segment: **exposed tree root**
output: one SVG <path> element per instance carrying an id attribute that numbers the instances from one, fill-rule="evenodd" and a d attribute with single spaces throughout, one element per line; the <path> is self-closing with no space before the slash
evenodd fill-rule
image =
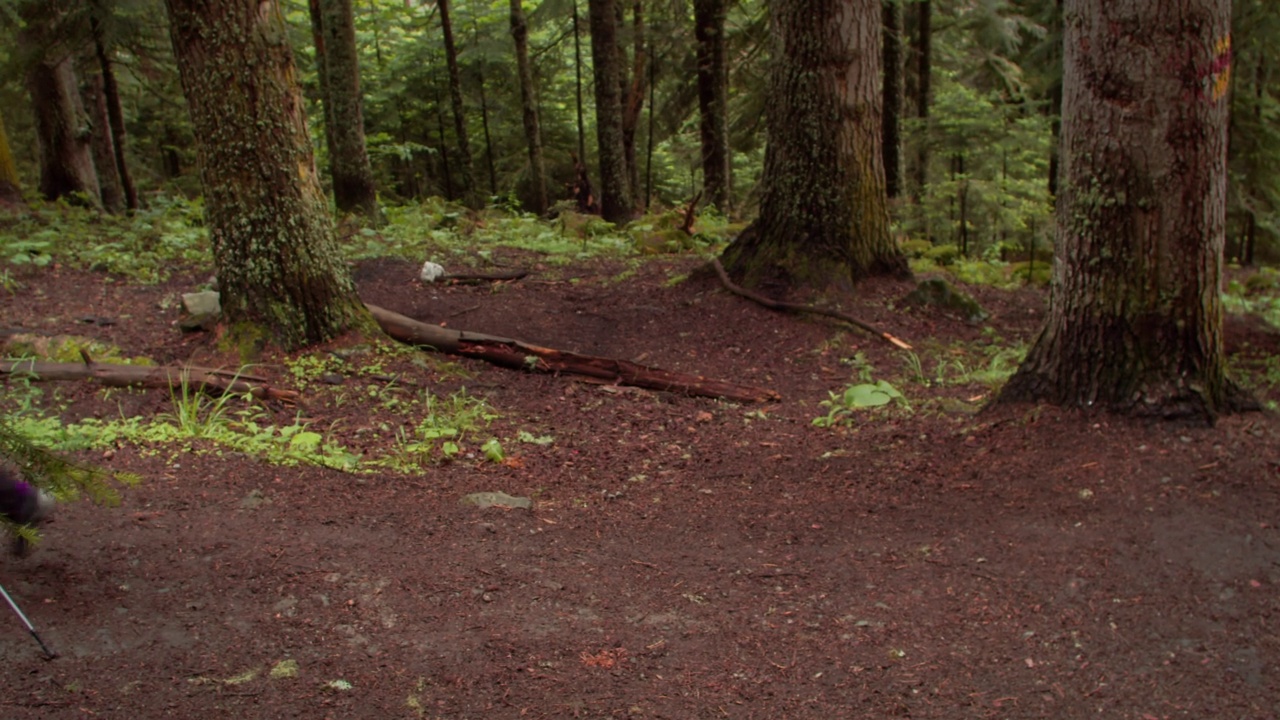
<path id="1" fill-rule="evenodd" d="M 839 311 L 798 303 L 778 301 L 750 291 L 733 283 L 718 258 L 713 256 L 711 262 L 721 282 L 730 292 L 774 310 L 810 313 L 834 318 L 851 324 L 879 337 L 904 350 L 911 350 L 912 346 L 904 341 L 870 324 Z"/>

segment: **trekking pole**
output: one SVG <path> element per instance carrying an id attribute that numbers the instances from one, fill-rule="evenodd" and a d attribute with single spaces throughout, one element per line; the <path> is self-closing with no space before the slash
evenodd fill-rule
<path id="1" fill-rule="evenodd" d="M 44 652 L 48 660 L 57 657 L 44 643 L 37 633 L 33 625 L 5 589 L 0 584 L 0 594 L 25 626 L 31 635 L 36 641 Z"/>

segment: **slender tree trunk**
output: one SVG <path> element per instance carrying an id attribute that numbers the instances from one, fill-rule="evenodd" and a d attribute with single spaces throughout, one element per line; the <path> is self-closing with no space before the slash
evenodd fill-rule
<path id="1" fill-rule="evenodd" d="M 1060 162 L 1060 146 L 1063 91 L 1062 80 L 1060 75 L 1057 80 L 1050 85 L 1049 92 L 1049 110 L 1051 117 L 1051 136 L 1048 187 L 1050 196 L 1056 196 L 1058 189 Z M 1054 27 L 1049 31 L 1061 37 L 1063 33 L 1062 24 L 1063 0 L 1056 0 L 1056 12 L 1053 19 Z M 1060 63 L 1061 53 L 1061 45 L 1059 45 L 1058 53 L 1055 57 Z"/>
<path id="2" fill-rule="evenodd" d="M 381 220 L 372 168 L 367 150 L 363 117 L 363 99 L 360 87 L 360 73 L 356 43 L 352 0 L 311 0 L 319 5 L 320 28 L 324 43 L 317 46 L 317 58 L 323 57 L 322 85 L 326 119 L 330 124 L 326 129 L 335 204 L 339 212 L 359 214 L 377 223 Z"/>
<path id="3" fill-rule="evenodd" d="M 724 255 L 726 270 L 745 287 L 842 293 L 848 291 L 857 279 L 873 275 L 910 276 L 905 259 L 891 238 L 881 151 L 880 1 L 876 0 L 792 0 L 773 7 L 774 56 L 767 113 L 769 140 L 766 152 L 760 215 L 756 222 L 730 245 Z"/>
<path id="4" fill-rule="evenodd" d="M 629 182 L 623 138 L 623 111 L 619 80 L 619 60 L 615 0 L 589 0 L 589 13 L 595 84 L 598 153 L 601 179 L 601 213 L 605 220 L 620 224 L 630 220 L 635 206 L 629 193 Z"/>
<path id="5" fill-rule="evenodd" d="M 634 199 L 640 196 L 639 168 L 636 153 L 636 137 L 647 91 L 648 66 L 644 12 L 642 0 L 636 0 L 633 4 L 633 39 L 632 66 L 629 83 L 622 77 L 622 85 L 627 88 L 624 94 L 622 126 L 623 142 L 630 196 Z"/>
<path id="6" fill-rule="evenodd" d="M 1240 397 L 1225 375 L 1220 288 L 1225 224 L 1227 93 L 1230 71 L 1230 0 L 1067 0 L 1061 173 L 1057 218 L 1057 251 L 1050 308 L 1045 326 L 1019 370 L 1004 389 L 1002 400 L 1036 400 L 1168 417 L 1212 419 L 1218 412 L 1235 407 Z"/>
<path id="7" fill-rule="evenodd" d="M 461 76 L 457 59 L 457 53 L 450 16 L 449 0 L 436 0 L 440 15 L 449 80 L 449 86 L 456 140 L 459 154 L 458 181 L 461 186 L 461 195 L 464 203 L 469 207 L 478 208 L 480 203 L 474 180 L 473 166 L 466 124 L 465 110 L 461 86 Z"/>
<path id="8" fill-rule="evenodd" d="M 573 21 L 575 72 L 575 89 L 577 132 L 578 147 L 577 157 L 580 162 L 585 164 L 587 160 L 584 119 L 584 108 L 583 91 L 581 38 L 579 14 L 577 0 L 573 0 Z"/>
<path id="9" fill-rule="evenodd" d="M 916 89 L 915 104 L 916 116 L 921 122 L 921 134 L 927 136 L 926 123 L 928 118 L 931 98 L 932 48 L 932 9 L 930 0 L 920 0 L 917 5 L 917 14 L 915 42 L 913 52 L 916 63 Z M 919 203 L 923 197 L 928 181 L 929 152 L 927 137 L 922 136 L 918 141 L 916 152 L 914 186 L 915 202 Z"/>
<path id="10" fill-rule="evenodd" d="M 9 206 L 20 206 L 24 204 L 21 191 L 21 184 L 5 127 L 2 114 L 0 114 L 0 209 Z"/>
<path id="11" fill-rule="evenodd" d="M 137 190 L 132 178 L 126 153 L 127 143 L 127 131 L 124 120 L 118 85 L 114 71 L 114 66 L 103 40 L 101 26 L 96 16 L 91 18 L 91 29 L 94 36 L 95 52 L 102 77 L 114 157 L 116 162 L 116 171 L 123 191 L 126 208 L 131 211 L 138 210 L 139 204 Z"/>
<path id="12" fill-rule="evenodd" d="M 108 213 L 116 214 L 125 209 L 125 200 L 117 169 L 115 150 L 109 130 L 108 112 L 103 79 L 100 73 L 90 72 L 85 75 L 81 90 L 82 98 L 89 122 L 89 143 L 98 179 L 100 203 Z"/>
<path id="13" fill-rule="evenodd" d="M 25 81 L 31 97 L 40 161 L 39 192 L 48 200 L 77 196 L 96 206 L 100 203 L 99 185 L 90 146 L 90 124 L 82 103 L 72 57 L 64 42 L 57 42 L 66 10 L 62 2 L 29 2 L 21 6 L 24 26 L 18 35 L 18 46 L 27 60 Z"/>
<path id="14" fill-rule="evenodd" d="M 545 175 L 545 167 L 539 121 L 536 93 L 528 50 L 528 28 L 521 0 L 510 0 L 510 16 L 511 30 L 515 46 L 521 96 L 522 116 L 528 151 L 530 171 L 530 183 L 533 211 L 540 216 L 548 209 L 548 202 Z"/>
<path id="15" fill-rule="evenodd" d="M 332 218 L 317 177 L 304 108 L 284 18 L 276 0 L 167 0 L 172 43 L 197 140 L 201 177 L 224 318 L 236 341 L 274 342 L 286 348 L 327 340 L 352 329 L 369 327 L 369 317 L 355 290 L 336 240 Z"/>
<path id="16" fill-rule="evenodd" d="M 903 44 L 903 9 L 902 0 L 882 0 L 883 33 L 883 109 L 882 113 L 883 149 L 887 194 L 890 199 L 897 198 L 902 192 L 903 179 L 901 121 L 904 95 L 903 90 L 904 59 Z"/>
<path id="17" fill-rule="evenodd" d="M 490 195 L 496 197 L 497 191 L 496 171 L 493 144 L 490 130 L 489 111 L 485 86 L 485 78 L 482 68 L 478 74 L 478 86 L 481 108 L 482 131 L 484 136 L 486 161 Z"/>
<path id="18" fill-rule="evenodd" d="M 727 0 L 694 0 L 695 36 L 697 43 L 698 86 L 700 118 L 699 123 L 704 200 L 726 216 L 730 213 L 731 181 L 731 160 L 728 129 L 728 68 L 724 33 L 728 4 Z"/>

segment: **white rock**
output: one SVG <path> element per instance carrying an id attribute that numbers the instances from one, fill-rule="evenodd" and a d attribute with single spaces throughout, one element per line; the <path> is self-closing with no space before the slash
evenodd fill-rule
<path id="1" fill-rule="evenodd" d="M 423 264 L 420 273 L 420 279 L 424 282 L 429 283 L 434 282 L 446 274 L 445 270 L 441 265 L 428 261 Z"/>

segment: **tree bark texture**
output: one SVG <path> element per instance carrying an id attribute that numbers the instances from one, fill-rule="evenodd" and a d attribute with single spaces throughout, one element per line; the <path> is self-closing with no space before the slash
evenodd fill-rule
<path id="1" fill-rule="evenodd" d="M 116 166 L 116 171 L 124 196 L 126 208 L 131 211 L 139 209 L 138 193 L 132 178 L 126 153 L 127 143 L 127 134 L 113 62 L 103 39 L 101 24 L 95 15 L 90 20 L 94 41 L 95 54 L 102 77 L 110 134 Z"/>
<path id="2" fill-rule="evenodd" d="M 886 180 L 886 191 L 889 198 L 896 198 L 901 194 L 903 176 L 901 123 L 904 95 L 903 10 L 902 0 L 882 0 L 883 32 L 883 46 L 882 55 L 883 69 L 882 130 L 883 138 L 882 149 Z"/>
<path id="3" fill-rule="evenodd" d="M 286 25 L 276 0 L 167 0 L 173 46 L 196 137 L 207 224 L 210 230 L 224 317 L 235 335 L 251 335 L 256 328 L 270 333 L 265 339 L 287 348 L 323 341 L 369 323 L 338 248 L 333 225 L 317 174 Z"/>
<path id="4" fill-rule="evenodd" d="M 725 24 L 728 6 L 727 0 L 694 0 L 695 34 L 697 45 L 698 88 L 700 119 L 701 164 L 703 172 L 704 200 L 725 215 L 730 213 L 731 183 L 731 166 L 728 127 L 728 71 L 725 38 Z"/>
<path id="5" fill-rule="evenodd" d="M 638 204 L 641 188 L 639 168 L 636 152 L 636 137 L 645 102 L 649 73 L 643 1 L 633 0 L 631 69 L 629 83 L 625 72 L 620 77 L 623 89 L 623 115 L 622 126 L 624 155 L 626 162 L 630 198 Z M 625 53 L 620 47 L 620 68 L 625 60 Z"/>
<path id="6" fill-rule="evenodd" d="M 915 104 L 915 117 L 923 122 L 928 119 L 931 98 L 932 52 L 932 9 L 931 0 L 920 0 L 917 5 L 916 33 L 914 37 L 913 55 L 916 63 Z M 917 143 L 914 173 L 914 183 L 915 203 L 923 197 L 928 181 L 928 168 L 929 160 L 928 143 L 922 139 Z"/>
<path id="7" fill-rule="evenodd" d="M 82 84 L 82 98 L 88 117 L 89 141 L 99 185 L 99 196 L 102 206 L 107 212 L 115 214 L 125 209 L 125 198 L 119 176 L 114 144 L 110 134 L 107 101 L 102 74 L 88 71 Z"/>
<path id="8" fill-rule="evenodd" d="M 539 215 L 545 213 L 549 205 L 546 187 L 546 178 L 536 93 L 528 48 L 528 27 L 521 0 L 510 0 L 510 23 L 516 53 L 518 76 L 520 88 L 523 124 L 528 148 L 532 210 Z"/>
<path id="9" fill-rule="evenodd" d="M 18 44 L 27 59 L 26 82 L 31 98 L 40 158 L 39 191 L 48 201 L 79 194 L 96 207 L 100 201 L 99 185 L 90 145 L 90 124 L 82 103 L 72 55 L 64 42 L 58 42 L 59 25 L 66 12 L 61 2 L 41 2 L 22 5 L 22 15 L 25 25 L 19 34 Z"/>
<path id="10" fill-rule="evenodd" d="M 766 152 L 760 215 L 754 224 L 726 249 L 723 262 L 731 277 L 748 288 L 780 287 L 784 291 L 803 288 L 823 293 L 848 291 L 856 280 L 871 275 L 909 275 L 905 259 L 891 238 L 881 151 L 880 2 L 876 0 L 788 0 L 773 6 L 774 51 L 767 116 L 769 136 Z"/>
<path id="11" fill-rule="evenodd" d="M 1122 412 L 1211 419 L 1218 412 L 1232 407 L 1238 395 L 1225 377 L 1220 288 L 1224 237 L 1226 136 L 1231 53 L 1229 0 L 1067 0 L 1065 7 L 1065 57 L 1061 170 L 1057 215 L 1057 248 L 1051 305 L 1046 325 L 1016 375 L 1005 385 L 1002 400 L 1047 400 L 1056 404 L 1104 407 Z"/>
<path id="12" fill-rule="evenodd" d="M 634 205 L 629 192 L 629 184 L 623 138 L 623 119 L 621 90 L 619 82 L 620 70 L 618 35 L 615 0 L 589 0 L 589 15 L 596 104 L 598 155 L 601 179 L 601 216 L 607 221 L 621 224 L 631 220 Z"/>
<path id="13" fill-rule="evenodd" d="M 323 47 L 317 46 L 317 57 L 322 59 L 323 71 L 320 75 L 326 122 L 330 125 L 326 131 L 335 204 L 339 212 L 357 213 L 376 222 L 380 216 L 377 200 L 377 190 L 366 146 L 359 67 L 356 45 L 352 0 L 312 0 L 318 7 Z"/>
<path id="14" fill-rule="evenodd" d="M 2 114 L 0 114 L 0 210 L 7 206 L 19 206 L 23 204 L 20 181 L 4 123 Z"/>
<path id="15" fill-rule="evenodd" d="M 466 205 L 475 208 L 481 205 L 474 181 L 474 174 L 461 86 L 461 79 L 449 8 L 449 0 L 438 0 L 437 5 L 440 15 L 448 73 L 450 97 L 454 122 L 455 138 L 459 154 L 458 177 L 461 197 Z"/>

